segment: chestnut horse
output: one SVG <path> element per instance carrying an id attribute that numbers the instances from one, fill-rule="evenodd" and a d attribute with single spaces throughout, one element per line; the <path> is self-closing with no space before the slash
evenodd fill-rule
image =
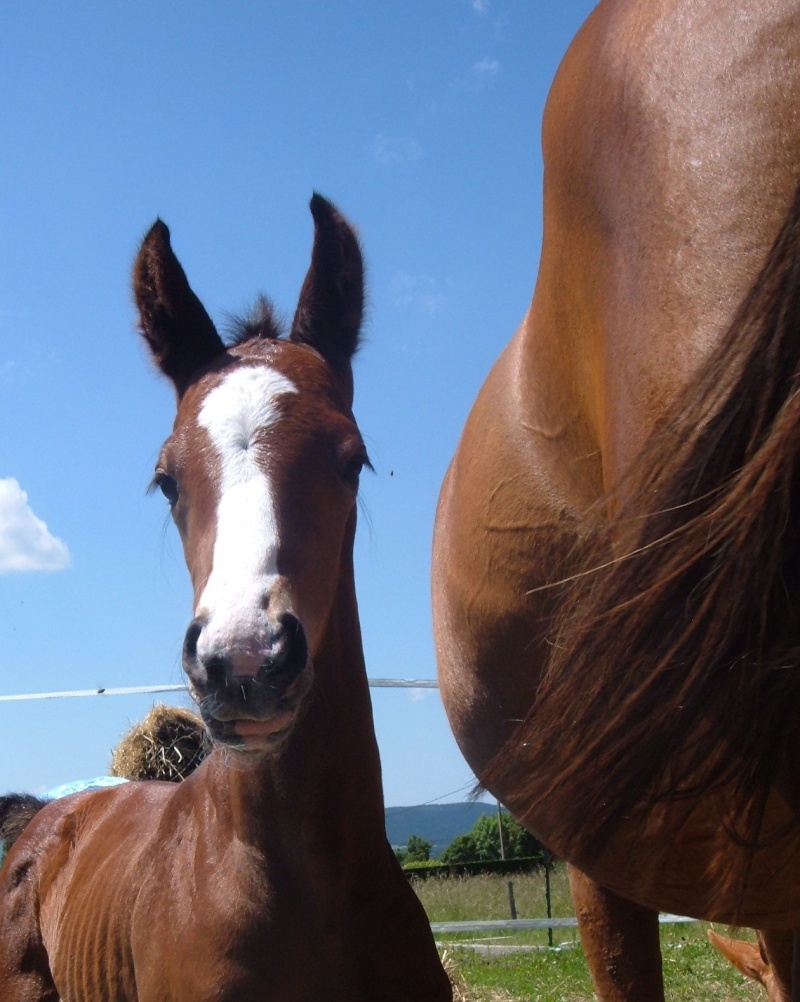
<path id="1" fill-rule="evenodd" d="M 785 932 L 800 929 L 800 743 L 800 197 L 800 0 L 602 0 L 573 41 L 552 85 L 544 117 L 544 227 L 538 279 L 529 311 L 479 392 L 441 491 L 434 541 L 433 602 L 440 685 L 454 734 L 477 776 L 549 847 L 573 865 L 572 884 L 585 949 L 599 997 L 609 1002 L 664 999 L 656 909 L 764 929 L 765 952 L 786 967 Z"/>
<path id="2" fill-rule="evenodd" d="M 351 359 L 358 343 L 363 297 L 362 258 L 354 232 L 329 202 L 316 195 L 310 203 L 316 228 L 312 258 L 288 339 L 279 336 L 265 300 L 243 327 L 235 344 L 225 347 L 172 251 L 167 227 L 159 220 L 146 236 L 135 264 L 134 286 L 142 333 L 160 369 L 172 382 L 179 398 L 174 429 L 158 459 L 154 482 L 167 497 L 181 536 L 194 589 L 195 613 L 184 640 L 183 665 L 215 748 L 182 784 L 142 782 L 66 798 L 42 808 L 27 825 L 0 872 L 0 998 L 5 1002 L 212 1002 L 346 1000 L 350 1002 L 450 1000 L 452 989 L 439 961 L 428 922 L 385 838 L 380 770 L 359 629 L 352 562 L 359 474 L 368 457 L 352 412 Z"/>

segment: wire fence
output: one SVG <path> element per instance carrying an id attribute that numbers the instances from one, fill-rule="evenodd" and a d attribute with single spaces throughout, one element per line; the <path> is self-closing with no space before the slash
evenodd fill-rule
<path id="1" fill-rule="evenodd" d="M 479 920 L 462 922 L 435 922 L 430 924 L 435 935 L 445 934 L 494 931 L 515 932 L 537 929 L 547 929 L 551 938 L 553 929 L 564 928 L 576 928 L 578 919 L 574 916 L 560 917 L 550 916 L 544 919 Z M 121 687 L 99 687 L 91 689 L 11 694 L 0 695 L 0 703 L 9 702 L 74 698 L 106 697 L 188 692 L 188 685 L 183 684 Z M 369 687 L 382 688 L 438 689 L 438 681 L 431 679 L 368 678 Z M 658 920 L 663 924 L 690 922 L 695 920 L 681 916 L 662 914 Z M 512 905 L 512 915 L 516 911 Z M 550 909 L 548 900 L 548 914 Z"/>
<path id="2" fill-rule="evenodd" d="M 76 698 L 104 696 L 125 696 L 147 694 L 188 692 L 188 684 L 174 684 L 172 685 L 160 685 L 125 687 L 100 687 L 91 689 L 0 695 L 0 702 L 69 698 Z M 370 687 L 381 688 L 399 688 L 432 689 L 438 688 L 438 681 L 431 679 L 400 679 L 372 678 L 367 680 Z"/>

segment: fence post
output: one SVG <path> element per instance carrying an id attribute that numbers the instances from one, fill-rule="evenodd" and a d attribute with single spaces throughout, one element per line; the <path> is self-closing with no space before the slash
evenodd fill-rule
<path id="1" fill-rule="evenodd" d="M 502 810 L 499 800 L 497 801 L 498 821 L 498 827 L 501 859 L 506 860 L 504 837 L 502 823 Z M 507 885 L 510 913 L 510 917 L 513 921 L 517 919 L 517 914 L 514 893 L 514 889 L 513 880 L 508 880 Z"/>
<path id="2" fill-rule="evenodd" d="M 517 920 L 517 913 L 514 894 L 514 886 L 513 881 L 509 880 L 507 884 L 510 913 L 511 920 Z"/>

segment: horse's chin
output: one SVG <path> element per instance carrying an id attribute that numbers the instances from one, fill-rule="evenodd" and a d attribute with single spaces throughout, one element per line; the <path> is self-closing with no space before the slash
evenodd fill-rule
<path id="1" fill-rule="evenodd" d="M 250 760 L 263 757 L 276 755 L 286 743 L 296 723 L 298 711 L 283 710 L 268 718 L 258 720 L 246 718 L 225 720 L 204 716 L 205 725 L 213 745 L 233 754 L 245 764 Z"/>
<path id="2" fill-rule="evenodd" d="M 252 701 L 230 703 L 200 692 L 190 683 L 191 694 L 199 709 L 212 745 L 233 756 L 231 762 L 246 765 L 264 757 L 276 756 L 285 745 L 302 713 L 306 698 L 313 680 L 313 669 L 310 659 L 304 670 L 287 692 L 272 706 L 257 711 Z"/>

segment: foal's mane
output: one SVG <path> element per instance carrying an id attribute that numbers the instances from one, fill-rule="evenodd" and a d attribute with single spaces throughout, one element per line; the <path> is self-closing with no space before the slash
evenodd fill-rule
<path id="1" fill-rule="evenodd" d="M 282 325 L 277 317 L 273 303 L 263 294 L 258 296 L 255 302 L 248 312 L 242 316 L 229 316 L 226 326 L 226 342 L 228 347 L 236 347 L 252 340 L 273 340 L 281 338 L 283 331 Z"/>
<path id="2" fill-rule="evenodd" d="M 624 820 L 670 798 L 699 796 L 727 785 L 733 792 L 730 830 L 752 847 L 760 839 L 766 797 L 776 783 L 796 814 L 800 812 L 800 790 L 790 782 L 797 765 L 796 733 L 800 715 L 800 222 L 800 189 L 757 279 L 711 358 L 671 407 L 632 466 L 621 492 L 604 500 L 605 525 L 580 563 L 586 570 L 569 583 L 551 659 L 532 710 L 491 766 L 488 783 L 500 785 L 513 811 L 532 821 L 549 803 L 553 843 L 576 861 L 600 849 Z"/>

